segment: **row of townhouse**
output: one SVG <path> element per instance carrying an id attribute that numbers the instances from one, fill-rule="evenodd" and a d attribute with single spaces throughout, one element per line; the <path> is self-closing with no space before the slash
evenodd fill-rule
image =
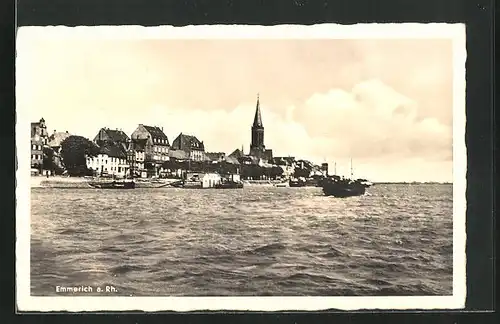
<path id="1" fill-rule="evenodd" d="M 101 128 L 93 140 L 99 147 L 99 154 L 94 157 L 87 157 L 87 167 L 92 170 L 97 174 L 107 174 L 119 177 L 123 177 L 129 174 L 140 177 L 158 176 L 163 170 L 162 166 L 172 158 L 179 160 L 206 161 L 210 159 L 206 153 L 204 143 L 195 136 L 180 133 L 171 145 L 167 136 L 164 132 L 162 127 L 139 124 L 135 131 L 129 136 L 119 129 Z"/>

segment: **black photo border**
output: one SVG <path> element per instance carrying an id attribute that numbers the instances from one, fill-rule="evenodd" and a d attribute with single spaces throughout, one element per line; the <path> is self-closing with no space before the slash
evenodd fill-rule
<path id="1" fill-rule="evenodd" d="M 2 85 L 0 93 L 4 126 L 0 128 L 2 142 L 12 146 L 13 155 L 1 154 L 2 173 L 12 189 L 12 196 L 2 195 L 4 210 L 0 225 L 6 231 L 1 237 L 2 256 L 10 262 L 1 262 L 2 268 L 1 285 L 4 298 L 10 292 L 8 304 L 2 297 L 1 310 L 6 312 L 7 323 L 15 321 L 43 321 L 46 315 L 49 322 L 92 322 L 96 320 L 124 323 L 143 323 L 148 321 L 167 322 L 292 322 L 296 323 L 337 322 L 375 322 L 414 323 L 427 322 L 450 323 L 495 323 L 493 310 L 495 306 L 494 235 L 494 150 L 496 146 L 494 135 L 494 16 L 495 0 L 316 0 L 148 0 L 19 0 L 17 4 L 17 23 L 15 20 L 14 2 L 10 0 L 0 11 L 2 26 L 2 59 Z M 138 25 L 147 26 L 170 25 L 178 26 L 208 24 L 244 24 L 259 25 L 337 23 L 349 24 L 374 22 L 386 23 L 408 22 L 431 23 L 436 22 L 465 23 L 467 36 L 466 134 L 467 156 L 467 297 L 465 310 L 434 311 L 424 312 L 396 311 L 342 312 L 335 311 L 313 312 L 271 312 L 149 313 L 116 313 L 103 319 L 104 314 L 87 314 L 83 315 L 39 313 L 27 315 L 15 315 L 15 122 L 14 73 L 15 26 L 77 25 Z M 4 46 L 12 46 L 12 50 L 5 50 Z"/>

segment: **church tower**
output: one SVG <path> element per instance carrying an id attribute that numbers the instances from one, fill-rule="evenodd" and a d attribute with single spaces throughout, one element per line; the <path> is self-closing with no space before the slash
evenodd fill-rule
<path id="1" fill-rule="evenodd" d="M 261 157 L 265 151 L 264 138 L 264 127 L 262 121 L 261 112 L 260 108 L 259 95 L 257 95 L 257 101 L 255 114 L 253 124 L 251 128 L 251 136 L 250 155 L 258 157 Z"/>

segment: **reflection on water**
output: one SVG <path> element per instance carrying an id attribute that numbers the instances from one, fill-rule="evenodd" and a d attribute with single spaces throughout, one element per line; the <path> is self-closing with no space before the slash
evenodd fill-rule
<path id="1" fill-rule="evenodd" d="M 31 285 L 32 295 L 56 295 L 55 285 L 112 285 L 118 289 L 118 295 L 168 296 L 173 295 L 452 295 L 452 185 L 376 185 L 365 196 L 342 199 L 323 196 L 319 188 L 248 187 L 237 190 L 187 190 L 170 188 L 125 190 L 69 189 L 32 189 Z"/>

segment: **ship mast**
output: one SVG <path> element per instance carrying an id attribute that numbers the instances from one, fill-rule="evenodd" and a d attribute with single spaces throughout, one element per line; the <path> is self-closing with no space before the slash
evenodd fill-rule
<path id="1" fill-rule="evenodd" d="M 350 160 L 351 169 L 350 178 L 353 179 L 353 170 L 352 157 Z"/>

